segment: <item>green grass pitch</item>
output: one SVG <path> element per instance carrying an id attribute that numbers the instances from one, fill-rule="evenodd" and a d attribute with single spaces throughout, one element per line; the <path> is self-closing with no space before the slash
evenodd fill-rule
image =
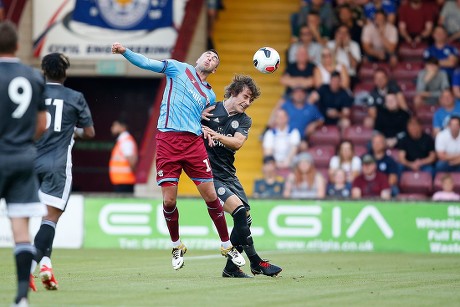
<path id="1" fill-rule="evenodd" d="M 31 306 L 221 306 L 460 306 L 460 255 L 387 254 L 371 253 L 314 253 L 292 252 L 262 252 L 262 256 L 283 267 L 283 271 L 279 277 L 273 278 L 259 275 L 251 279 L 229 279 L 220 277 L 226 259 L 211 251 L 188 251 L 185 260 L 185 267 L 177 272 L 173 270 L 170 263 L 170 253 L 166 251 L 123 250 L 54 250 L 53 263 L 60 288 L 58 291 L 46 291 L 37 278 L 38 291 L 29 295 Z M 8 306 L 12 300 L 16 286 L 12 250 L 0 248 L 0 306 Z M 249 274 L 249 262 L 243 269 Z"/>

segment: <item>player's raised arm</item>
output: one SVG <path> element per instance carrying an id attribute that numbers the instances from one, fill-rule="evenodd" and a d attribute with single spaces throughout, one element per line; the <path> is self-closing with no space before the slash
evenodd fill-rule
<path id="1" fill-rule="evenodd" d="M 141 54 L 136 53 L 125 47 L 120 43 L 116 42 L 112 44 L 112 54 L 122 54 L 129 62 L 138 67 L 144 69 L 153 71 L 158 73 L 163 72 L 166 63 L 161 61 L 150 59 Z"/>

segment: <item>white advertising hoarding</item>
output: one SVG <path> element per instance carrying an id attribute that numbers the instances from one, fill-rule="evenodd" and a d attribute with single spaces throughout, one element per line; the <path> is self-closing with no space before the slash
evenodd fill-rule
<path id="1" fill-rule="evenodd" d="M 57 225 L 53 247 L 60 248 L 82 248 L 84 230 L 83 232 L 84 222 L 83 218 L 84 212 L 84 197 L 81 195 L 71 195 L 67 206 Z M 14 246 L 11 229 L 11 225 L 6 212 L 6 204 L 2 198 L 0 201 L 0 247 L 10 247 Z M 30 231 L 31 243 L 41 224 L 41 218 L 35 217 L 30 220 Z"/>

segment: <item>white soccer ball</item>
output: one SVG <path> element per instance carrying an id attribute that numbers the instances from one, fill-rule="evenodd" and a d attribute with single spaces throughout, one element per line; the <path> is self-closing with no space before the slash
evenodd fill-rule
<path id="1" fill-rule="evenodd" d="M 253 63 L 256 69 L 263 73 L 267 74 L 275 72 L 279 66 L 280 62 L 280 57 L 278 52 L 274 49 L 270 47 L 263 47 L 256 51 L 253 57 Z"/>

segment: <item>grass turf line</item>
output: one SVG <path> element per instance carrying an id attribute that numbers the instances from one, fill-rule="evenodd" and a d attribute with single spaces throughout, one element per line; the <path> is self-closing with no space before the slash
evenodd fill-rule
<path id="1" fill-rule="evenodd" d="M 60 290 L 46 292 L 38 278 L 36 282 L 40 291 L 29 295 L 31 306 L 206 306 L 326 306 L 457 306 L 460 301 L 460 257 L 456 255 L 389 254 L 367 253 L 335 253 L 265 252 L 260 255 L 283 267 L 282 277 L 272 278 L 259 275 L 252 279 L 230 279 L 220 277 L 226 259 L 211 251 L 197 251 L 189 250 L 185 256 L 185 267 L 177 272 L 172 269 L 169 251 L 123 250 L 58 250 L 53 251 L 53 263 Z M 0 249 L 0 282 L 0 306 L 8 306 L 12 301 L 16 288 L 12 249 Z M 249 263 L 242 269 L 250 275 Z"/>

